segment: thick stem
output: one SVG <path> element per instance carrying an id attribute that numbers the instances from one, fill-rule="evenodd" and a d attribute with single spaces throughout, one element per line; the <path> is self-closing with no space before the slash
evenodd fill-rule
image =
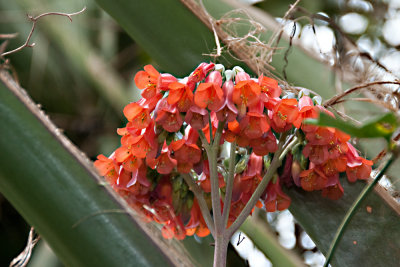
<path id="1" fill-rule="evenodd" d="M 217 131 L 216 132 L 214 140 L 212 142 L 212 135 L 210 135 L 210 145 L 207 141 L 202 131 L 199 131 L 200 136 L 203 146 L 205 149 L 207 154 L 210 170 L 211 190 L 211 194 L 213 214 L 215 234 L 214 237 L 215 237 L 223 233 L 223 229 L 220 198 L 219 189 L 219 183 L 217 167 L 217 156 L 219 149 L 219 143 L 221 139 L 222 133 L 223 128 L 225 124 L 225 120 L 224 122 L 219 122 Z M 210 123 L 209 127 L 211 128 L 212 126 Z"/>
<path id="2" fill-rule="evenodd" d="M 224 237 L 225 236 L 221 235 L 215 238 L 214 256 L 214 260 L 213 267 L 226 267 L 227 250 L 229 242 L 229 239 Z"/>
<path id="3" fill-rule="evenodd" d="M 267 171 L 262 180 L 241 212 L 234 222 L 224 233 L 225 237 L 228 239 L 236 232 L 245 220 L 249 215 L 251 211 L 259 199 L 278 168 L 281 164 L 281 160 L 279 158 L 281 154 L 284 149 L 283 146 L 285 142 L 286 136 L 287 138 L 287 133 L 282 133 L 279 141 L 279 145 L 278 149 L 275 153 L 272 161 L 270 166 Z"/>
<path id="4" fill-rule="evenodd" d="M 365 199 L 382 177 L 387 170 L 391 165 L 397 157 L 398 151 L 394 151 L 379 173 L 378 173 L 373 181 L 368 185 L 364 189 L 357 198 L 354 203 L 351 207 L 347 212 L 343 220 L 338 229 L 332 242 L 329 250 L 327 254 L 326 261 L 323 267 L 327 267 L 334 254 L 339 243 L 349 223 L 364 199 Z"/>
<path id="5" fill-rule="evenodd" d="M 182 176 L 186 182 L 189 186 L 190 189 L 194 194 L 198 201 L 200 209 L 202 213 L 204 219 L 213 237 L 215 237 L 215 230 L 214 223 L 210 214 L 207 203 L 206 202 L 203 195 L 203 191 L 195 182 L 192 176 L 188 174 L 182 174 Z"/>
<path id="6" fill-rule="evenodd" d="M 219 189 L 219 182 L 217 168 L 217 157 L 218 147 L 212 146 L 211 149 L 206 150 L 207 152 L 210 170 L 211 190 L 211 194 L 213 213 L 214 222 L 216 235 L 219 235 L 221 232 L 222 220 L 221 207 Z"/>
<path id="7" fill-rule="evenodd" d="M 226 183 L 226 187 L 224 203 L 223 211 L 222 215 L 223 221 L 223 227 L 225 228 L 227 225 L 231 203 L 233 186 L 234 181 L 234 177 L 236 152 L 236 143 L 232 141 L 230 149 L 230 155 L 229 166 L 228 175 Z"/>

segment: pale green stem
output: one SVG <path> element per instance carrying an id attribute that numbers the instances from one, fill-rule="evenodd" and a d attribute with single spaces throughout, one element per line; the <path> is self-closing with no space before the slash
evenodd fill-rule
<path id="1" fill-rule="evenodd" d="M 229 239 L 239 228 L 245 220 L 249 215 L 251 211 L 265 190 L 268 184 L 276 172 L 281 163 L 279 158 L 283 150 L 283 146 L 285 142 L 286 136 L 287 138 L 287 133 L 282 133 L 279 141 L 279 145 L 278 149 L 275 153 L 270 166 L 267 171 L 262 180 L 241 212 L 234 222 L 224 233 L 225 237 Z"/>
<path id="2" fill-rule="evenodd" d="M 190 189 L 194 194 L 198 201 L 198 203 L 204 219 L 213 237 L 215 236 L 215 232 L 214 223 L 210 214 L 208 206 L 203 195 L 204 192 L 194 180 L 192 176 L 189 174 L 182 174 L 182 176 L 188 185 Z"/>
<path id="3" fill-rule="evenodd" d="M 210 140 L 210 144 L 214 143 L 213 142 L 212 126 L 212 124 L 210 112 L 208 112 L 209 128 Z"/>
<path id="4" fill-rule="evenodd" d="M 299 140 L 297 136 L 294 136 L 293 140 L 288 144 L 281 154 L 279 158 L 280 161 L 282 161 L 287 154 L 287 153 L 291 152 L 290 151 L 293 147 L 294 146 L 299 142 Z"/>
<path id="5" fill-rule="evenodd" d="M 226 183 L 226 187 L 224 203 L 223 211 L 222 215 L 223 221 L 223 227 L 225 228 L 227 225 L 231 203 L 233 186 L 234 181 L 234 177 L 236 153 L 236 142 L 231 142 L 230 152 L 229 169 Z"/>
<path id="6" fill-rule="evenodd" d="M 326 261 L 323 267 L 327 267 L 334 254 L 339 243 L 348 225 L 352 218 L 355 214 L 358 208 L 362 202 L 373 189 L 375 186 L 383 176 L 384 174 L 394 161 L 397 157 L 399 151 L 394 151 L 391 155 L 389 159 L 384 166 L 376 176 L 374 180 L 368 185 L 364 189 L 357 198 L 354 203 L 347 212 L 344 218 L 337 231 L 327 254 Z"/>

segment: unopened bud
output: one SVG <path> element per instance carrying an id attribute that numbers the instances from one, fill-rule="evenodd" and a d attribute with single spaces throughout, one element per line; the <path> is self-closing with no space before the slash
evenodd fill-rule
<path id="1" fill-rule="evenodd" d="M 282 99 L 292 99 L 296 98 L 296 95 L 293 93 L 290 92 L 288 93 L 284 96 L 283 95 Z"/>
<path id="2" fill-rule="evenodd" d="M 322 98 L 319 96 L 314 96 L 312 99 L 315 104 L 318 105 L 322 105 Z"/>
<path id="3" fill-rule="evenodd" d="M 222 73 L 220 74 L 224 73 L 225 69 L 224 65 L 220 64 L 216 64 L 214 68 L 215 71 L 218 71 Z"/>
<path id="4" fill-rule="evenodd" d="M 249 157 L 249 155 L 244 155 L 239 161 L 236 165 L 235 168 L 235 173 L 239 173 L 243 172 L 246 168 L 248 163 Z"/>
<path id="5" fill-rule="evenodd" d="M 304 88 L 299 92 L 298 97 L 299 95 L 299 99 L 300 98 L 304 96 L 309 96 L 310 95 L 310 91 L 308 89 Z"/>
<path id="6" fill-rule="evenodd" d="M 226 81 L 232 80 L 234 78 L 235 74 L 236 73 L 232 70 L 227 70 L 224 72 L 225 74 Z"/>
<path id="7" fill-rule="evenodd" d="M 233 69 L 234 73 L 236 74 L 240 72 L 244 72 L 243 68 L 242 68 L 239 66 L 235 66 Z"/>

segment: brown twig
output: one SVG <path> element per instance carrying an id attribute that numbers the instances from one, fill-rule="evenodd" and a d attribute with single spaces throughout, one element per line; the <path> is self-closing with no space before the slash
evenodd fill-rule
<path id="1" fill-rule="evenodd" d="M 31 227 L 28 238 L 27 244 L 23 251 L 15 258 L 13 259 L 9 265 L 9 267 L 24 267 L 28 264 L 32 254 L 32 251 L 35 246 L 40 239 L 40 236 L 36 234 L 34 229 L 35 228 Z"/>
<path id="2" fill-rule="evenodd" d="M 12 39 L 18 36 L 18 33 L 13 33 L 9 34 L 0 34 L 0 39 Z"/>
<path id="3" fill-rule="evenodd" d="M 342 94 L 335 96 L 328 100 L 324 103 L 324 107 L 329 107 L 327 106 L 335 105 L 339 100 L 348 95 L 358 90 L 366 88 L 370 86 L 376 85 L 391 84 L 400 85 L 400 81 L 375 81 L 377 82 L 373 82 L 356 86 L 349 89 L 342 93 Z"/>
<path id="4" fill-rule="evenodd" d="M 26 47 L 32 47 L 36 44 L 35 43 L 29 44 L 30 40 L 35 29 L 37 21 L 41 18 L 51 15 L 55 15 L 68 17 L 71 22 L 72 22 L 72 16 L 74 16 L 82 13 L 86 10 L 85 6 L 83 9 L 77 12 L 71 13 L 50 12 L 44 13 L 34 17 L 30 15 L 27 15 L 30 21 L 32 21 L 32 27 L 30 32 L 24 44 L 17 48 L 13 50 L 5 52 L 0 54 L 0 57 L 3 57 L 19 51 Z"/>

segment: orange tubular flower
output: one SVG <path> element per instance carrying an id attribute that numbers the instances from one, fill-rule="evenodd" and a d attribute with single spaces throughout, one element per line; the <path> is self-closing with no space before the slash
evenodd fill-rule
<path id="1" fill-rule="evenodd" d="M 223 92 L 221 88 L 212 83 L 201 83 L 198 87 L 195 93 L 194 97 L 194 101 L 196 105 L 203 109 L 207 107 L 208 107 L 209 110 L 217 110 L 222 106 L 223 102 Z"/>
<path id="2" fill-rule="evenodd" d="M 234 86 L 233 82 L 231 80 L 224 82 L 222 89 L 224 93 L 224 96 L 225 100 L 221 107 L 216 111 L 216 114 L 219 121 L 224 121 L 231 122 L 235 120 L 237 116 L 238 112 L 237 108 L 235 106 L 232 101 L 232 94 Z"/>
<path id="3" fill-rule="evenodd" d="M 134 80 L 136 85 L 139 89 L 143 89 L 142 96 L 147 99 L 149 99 L 155 96 L 157 87 L 158 79 L 160 75 L 158 71 L 151 65 L 147 65 L 144 67 L 144 71 L 140 71 L 135 75 Z"/>
<path id="4" fill-rule="evenodd" d="M 209 71 L 210 71 L 214 68 L 215 64 L 211 63 L 207 63 L 203 62 L 197 67 L 189 77 L 188 79 L 188 83 L 197 83 L 203 80 Z"/>
<path id="5" fill-rule="evenodd" d="M 297 106 L 297 100 L 295 99 L 282 99 L 274 108 L 274 109 L 272 113 L 270 113 L 271 121 L 271 127 L 277 132 L 284 132 L 289 130 L 292 126 L 294 121 L 296 121 L 299 112 Z"/>
<path id="6" fill-rule="evenodd" d="M 331 186 L 325 187 L 327 188 L 322 189 L 322 196 L 325 197 L 326 197 L 332 200 L 336 200 L 340 199 L 343 195 L 344 194 L 344 190 L 340 183 L 339 182 L 336 184 Z"/>
<path id="7" fill-rule="evenodd" d="M 155 120 L 157 124 L 161 125 L 166 131 L 171 132 L 178 132 L 181 127 L 183 123 L 183 120 L 176 106 L 177 105 L 170 105 L 165 98 L 161 100 L 160 101 L 157 108 L 156 107 L 156 112 L 157 116 Z"/>
<path id="8" fill-rule="evenodd" d="M 281 94 L 281 89 L 278 84 L 278 83 L 279 82 L 274 79 L 261 75 L 258 80 L 258 82 L 261 88 L 261 92 L 265 93 L 271 98 L 276 98 L 280 96 Z"/>
<path id="9" fill-rule="evenodd" d="M 265 208 L 267 212 L 283 211 L 289 207 L 291 203 L 291 198 L 282 191 L 279 181 L 279 177 L 275 183 L 270 182 L 268 185 L 266 190 L 267 196 L 264 202 Z"/>
<path id="10" fill-rule="evenodd" d="M 137 103 L 131 103 L 126 106 L 125 107 L 123 111 L 124 114 L 128 121 L 132 122 L 131 126 L 140 129 L 146 128 L 149 124 L 151 120 L 150 115 L 149 109 L 145 108 L 139 104 L 144 101 L 140 101 Z"/>
<path id="11" fill-rule="evenodd" d="M 278 148 L 277 140 L 276 138 L 270 130 L 268 133 L 264 133 L 261 137 L 254 139 L 250 140 L 250 145 L 253 149 L 253 151 L 256 155 L 260 156 L 264 156 L 268 154 L 268 153 L 272 153 L 276 151 Z"/>
<path id="12" fill-rule="evenodd" d="M 311 163 L 310 165 L 310 169 L 309 170 L 305 170 L 300 173 L 300 182 L 301 186 L 305 191 L 309 191 L 320 190 L 326 187 L 327 183 L 328 183 L 328 179 L 323 172 L 322 172 L 316 168 L 312 167 Z"/>
<path id="13" fill-rule="evenodd" d="M 318 116 L 318 108 L 314 106 L 312 99 L 308 96 L 303 96 L 303 97 L 299 99 L 299 115 L 298 117 L 293 123 L 296 128 L 300 128 L 301 125 L 303 120 L 309 118 L 317 118 Z"/>
<path id="14" fill-rule="evenodd" d="M 193 164 L 197 163 L 200 161 L 201 157 L 201 151 L 198 146 L 194 144 L 189 144 L 185 142 L 187 141 L 183 139 L 179 139 L 181 140 L 174 141 L 169 145 L 169 149 L 171 152 L 171 157 L 177 160 L 177 164 L 178 172 L 187 173 L 189 173 L 192 168 L 193 168 Z"/>
<path id="15" fill-rule="evenodd" d="M 201 108 L 207 108 L 213 111 L 217 110 L 223 105 L 224 99 L 224 94 L 221 88 L 222 82 L 222 77 L 220 71 L 212 71 L 208 76 L 205 83 L 201 83 L 197 88 L 194 96 L 194 100 L 195 104 Z"/>
<path id="16" fill-rule="evenodd" d="M 253 80 L 243 80 L 245 81 L 241 81 L 234 86 L 232 97 L 233 102 L 239 107 L 239 113 L 243 115 L 246 111 L 246 107 L 250 107 L 257 104 L 259 101 L 259 96 L 261 92 L 261 89 L 259 85 Z"/>
<path id="17" fill-rule="evenodd" d="M 146 159 L 146 163 L 150 168 L 155 169 L 158 173 L 163 174 L 167 174 L 171 173 L 174 168 L 176 167 L 177 163 L 176 159 L 171 158 L 170 151 L 169 152 L 168 147 L 165 142 L 162 150 L 161 155 L 156 158 L 151 158 L 147 157 Z"/>
<path id="18" fill-rule="evenodd" d="M 207 110 L 204 109 L 194 105 L 187 112 L 184 120 L 194 129 L 196 130 L 200 130 L 204 128 L 208 123 L 208 114 Z"/>
<path id="19" fill-rule="evenodd" d="M 240 126 L 241 130 L 243 130 L 245 135 L 249 138 L 252 139 L 258 138 L 260 137 L 270 129 L 270 127 L 267 120 L 267 117 L 263 114 L 252 112 L 248 112 L 244 118 L 240 121 Z"/>
<path id="20" fill-rule="evenodd" d="M 349 150 L 347 154 L 347 166 L 346 171 L 347 177 L 349 182 L 354 182 L 358 179 L 364 180 L 369 178 L 372 170 L 373 161 L 367 160 L 359 156 L 355 148 L 349 143 L 348 142 L 348 146 Z"/>
<path id="21" fill-rule="evenodd" d="M 105 176 L 110 183 L 114 183 L 111 181 L 115 181 L 118 177 L 118 172 L 119 168 L 117 164 L 114 162 L 113 157 L 109 158 L 105 157 L 105 156 L 101 154 L 99 155 L 98 155 L 97 159 L 94 163 L 94 165 L 98 171 L 101 176 Z"/>
<path id="22" fill-rule="evenodd" d="M 169 93 L 168 98 L 167 100 L 170 105 L 174 105 L 176 104 L 179 111 L 182 112 L 187 112 L 190 107 L 191 107 L 193 100 L 193 93 L 191 89 L 188 86 L 178 82 L 174 82 L 170 84 L 169 85 Z"/>

